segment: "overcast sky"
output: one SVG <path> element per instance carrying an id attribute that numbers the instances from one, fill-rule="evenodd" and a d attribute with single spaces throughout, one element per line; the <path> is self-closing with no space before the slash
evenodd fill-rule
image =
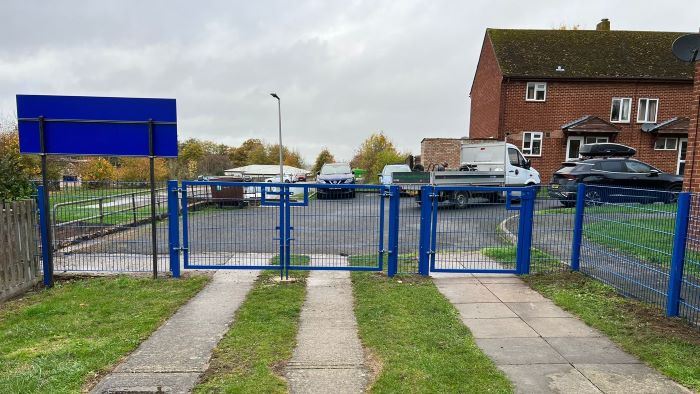
<path id="1" fill-rule="evenodd" d="M 460 137 L 468 134 L 469 101 L 468 94 L 486 27 L 551 29 L 565 23 L 592 30 L 601 17 L 611 18 L 612 29 L 637 30 L 697 31 L 700 24 L 700 0 L 632 1 L 382 1 L 378 0 L 358 1 L 190 1 L 65 1 L 0 0 L 2 16 L 0 27 L 0 114 L 14 115 L 16 93 L 121 96 L 166 97 L 177 99 L 180 139 L 194 137 L 234 145 L 253 137 L 275 143 L 277 136 L 277 107 L 269 92 L 277 92 L 282 98 L 284 144 L 298 150 L 310 162 L 325 145 L 340 159 L 349 160 L 360 142 L 372 132 L 383 130 L 401 150 L 418 154 L 423 137 Z"/>

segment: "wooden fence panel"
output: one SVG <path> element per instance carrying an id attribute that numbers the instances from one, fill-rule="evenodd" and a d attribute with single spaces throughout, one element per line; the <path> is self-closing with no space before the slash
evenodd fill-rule
<path id="1" fill-rule="evenodd" d="M 32 287 L 38 282 L 40 277 L 39 260 L 37 252 L 37 228 L 36 205 L 34 200 L 23 200 L 0 205 L 0 301 L 17 295 Z"/>

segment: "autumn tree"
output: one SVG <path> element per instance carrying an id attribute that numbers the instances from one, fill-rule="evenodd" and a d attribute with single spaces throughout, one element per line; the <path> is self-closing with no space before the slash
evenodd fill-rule
<path id="1" fill-rule="evenodd" d="M 398 152 L 391 141 L 381 132 L 370 135 L 361 145 L 351 163 L 352 167 L 358 167 L 366 170 L 368 174 L 365 178 L 365 182 L 376 182 L 377 178 L 374 176 L 380 173 L 385 165 L 392 164 L 400 164 L 406 161 L 407 155 Z"/>
<path id="2" fill-rule="evenodd" d="M 19 141 L 16 126 L 14 130 L 0 132 L 0 201 L 11 200 L 30 197 L 33 191 L 31 180 L 33 164 L 21 156 L 19 152 Z"/>
<path id="3" fill-rule="evenodd" d="M 232 149 L 229 154 L 232 167 L 238 167 L 250 164 L 275 164 L 273 163 L 268 163 L 268 157 L 266 148 L 262 141 L 258 139 L 248 139 L 242 143 L 239 147 Z"/>
<path id="4" fill-rule="evenodd" d="M 89 182 L 86 186 L 91 187 L 99 187 L 101 183 L 112 181 L 116 180 L 116 169 L 108 160 L 102 157 L 92 157 L 80 166 L 80 173 L 82 181 Z"/>
<path id="5" fill-rule="evenodd" d="M 320 172 L 322 166 L 327 163 L 332 163 L 336 161 L 334 157 L 327 148 L 324 148 L 318 155 L 314 163 L 312 170 L 313 174 Z"/>
<path id="6" fill-rule="evenodd" d="M 128 182 L 145 182 L 150 181 L 150 164 L 148 158 L 121 158 L 119 167 L 116 170 L 117 180 Z M 159 158 L 154 160 L 154 173 L 156 181 L 164 181 L 169 179 L 169 170 L 165 159 Z"/>

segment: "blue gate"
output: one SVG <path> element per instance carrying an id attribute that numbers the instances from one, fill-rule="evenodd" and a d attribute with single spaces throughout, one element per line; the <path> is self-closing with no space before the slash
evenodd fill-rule
<path id="1" fill-rule="evenodd" d="M 536 187 L 504 187 L 424 186 L 421 190 L 421 223 L 419 256 L 419 269 L 421 274 L 426 275 L 430 272 L 471 273 L 502 273 L 525 274 L 529 273 L 532 227 Z"/>
<path id="2" fill-rule="evenodd" d="M 171 267 L 175 276 L 179 275 L 180 257 L 185 269 L 278 269 L 283 273 L 289 270 L 334 270 L 379 271 L 384 269 L 385 261 L 392 264 L 391 245 L 396 249 L 396 237 L 389 234 L 388 241 L 384 237 L 387 221 L 390 228 L 397 228 L 396 217 L 392 220 L 390 213 L 398 207 L 399 190 L 381 185 L 260 183 L 209 181 L 183 181 L 180 187 L 173 181 L 169 185 Z M 179 226 L 178 213 L 182 220 Z"/>

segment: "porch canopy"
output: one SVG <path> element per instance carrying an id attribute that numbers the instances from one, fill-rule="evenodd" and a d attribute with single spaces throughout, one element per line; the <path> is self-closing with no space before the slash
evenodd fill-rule
<path id="1" fill-rule="evenodd" d="M 642 125 L 642 131 L 645 132 L 657 135 L 682 135 L 687 136 L 690 122 L 690 119 L 686 117 L 674 117 L 657 124 L 653 123 L 646 123 Z"/>
<path id="2" fill-rule="evenodd" d="M 586 115 L 585 116 L 562 125 L 562 131 L 567 134 L 574 135 L 593 134 L 614 135 L 620 132 L 620 128 L 617 126 L 596 116 Z"/>

